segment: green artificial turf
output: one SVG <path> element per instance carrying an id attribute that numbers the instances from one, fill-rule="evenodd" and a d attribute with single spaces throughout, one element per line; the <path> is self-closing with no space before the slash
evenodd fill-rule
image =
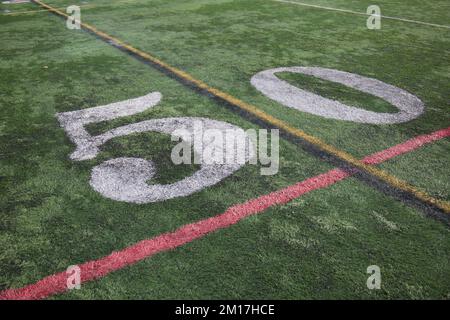
<path id="1" fill-rule="evenodd" d="M 113 139 L 103 146 L 98 158 L 75 163 L 67 157 L 75 148 L 56 121 L 55 113 L 98 106 L 141 96 L 159 90 L 163 95 L 162 103 L 144 113 L 88 126 L 90 134 L 99 134 L 117 126 L 149 119 L 179 116 L 200 116 L 229 122 L 245 129 L 259 126 L 85 32 L 65 29 L 65 21 L 45 12 L 12 16 L 1 15 L 3 8 L 14 11 L 37 10 L 37 5 L 0 5 L 0 290 L 20 287 L 76 264 L 94 259 L 184 225 L 222 213 L 230 206 L 295 183 L 329 170 L 330 165 L 286 140 L 280 144 L 280 172 L 274 176 L 260 176 L 259 166 L 248 165 L 220 183 L 190 196 L 153 204 L 137 205 L 110 200 L 95 192 L 89 185 L 90 169 L 108 159 L 125 156 L 142 157 L 156 162 L 158 173 L 154 183 L 170 183 L 194 172 L 198 166 L 173 166 L 169 157 L 173 143 L 167 135 L 147 133 Z M 447 127 L 449 123 L 450 38 L 448 30 L 384 20 L 382 30 L 372 31 L 365 28 L 365 17 L 279 3 L 269 0 L 245 0 L 109 1 L 88 1 L 97 7 L 82 9 L 82 20 L 138 48 L 148 52 L 210 84 L 359 157 L 387 148 L 414 136 Z M 273 208 L 169 252 L 159 254 L 93 282 L 83 284 L 82 289 L 53 297 L 59 299 L 253 298 L 408 298 L 450 298 L 450 248 L 449 227 L 351 177 L 326 189 L 314 191 L 286 205 Z M 289 109 L 265 97 L 250 85 L 250 78 L 259 71 L 271 68 L 297 65 L 333 68 L 375 78 L 409 91 L 422 99 L 428 108 L 417 120 L 402 124 L 379 126 L 331 120 Z M 449 200 L 447 164 L 450 158 L 447 139 L 392 160 L 381 167 L 442 199 Z M 282 74 L 290 83 L 324 96 L 374 111 L 391 112 L 396 110 L 384 101 L 335 84 L 300 75 Z M 379 1 L 384 14 L 443 24 L 448 23 L 449 12 L 441 9 L 445 1 L 431 3 Z M 373 264 L 381 266 L 382 290 L 368 290 L 366 268 Z M 370 1 L 341 1 L 317 1 L 321 5 L 364 11 Z M 52 1 L 47 2 L 61 8 L 81 1 Z"/>
<path id="2" fill-rule="evenodd" d="M 265 111 L 334 145 L 359 157 L 401 142 L 410 137 L 448 126 L 450 118 L 448 111 L 450 98 L 448 89 L 450 46 L 448 30 L 390 20 L 383 20 L 382 30 L 367 30 L 366 17 L 279 3 L 271 0 L 239 1 L 222 0 L 218 1 L 136 1 L 132 5 L 119 3 L 109 7 L 102 1 L 98 7 L 84 10 L 83 16 L 86 21 L 142 50 L 147 51 L 175 66 L 187 71 L 196 77 L 245 101 L 256 105 Z M 284 66 L 316 66 L 341 70 L 375 78 L 410 92 L 417 96 L 425 103 L 427 112 L 417 119 L 403 124 L 379 126 L 332 120 L 286 108 L 267 98 L 251 86 L 250 78 L 259 71 Z M 419 12 L 423 14 L 421 21 L 427 21 L 427 12 L 445 14 L 441 9 L 446 1 L 438 1 L 424 7 L 416 2 L 405 12 L 402 4 L 398 11 L 385 1 L 380 3 L 381 7 L 388 6 L 383 15 L 413 17 Z M 347 4 L 340 7 L 357 11 L 365 11 L 366 6 L 362 3 L 357 5 Z M 372 105 L 373 98 L 363 97 L 359 102 L 364 105 Z"/>

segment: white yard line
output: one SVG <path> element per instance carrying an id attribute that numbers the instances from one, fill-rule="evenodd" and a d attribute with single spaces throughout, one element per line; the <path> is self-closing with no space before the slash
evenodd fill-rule
<path id="1" fill-rule="evenodd" d="M 371 15 L 364 12 L 360 12 L 349 10 L 329 7 L 310 4 L 295 1 L 281 0 L 271 0 L 276 2 L 292 4 L 319 9 L 340 12 L 353 14 L 365 16 L 369 16 Z M 419 24 L 424 25 L 441 28 L 450 29 L 450 26 L 446 25 L 442 25 L 431 23 L 414 20 L 395 17 L 381 15 L 381 18 L 400 21 L 405 22 Z"/>

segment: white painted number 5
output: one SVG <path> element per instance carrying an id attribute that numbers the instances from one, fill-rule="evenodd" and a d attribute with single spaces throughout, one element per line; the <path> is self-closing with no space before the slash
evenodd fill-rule
<path id="1" fill-rule="evenodd" d="M 90 184 L 93 188 L 104 196 L 114 200 L 135 203 L 150 203 L 189 195 L 219 182 L 243 166 L 246 163 L 221 164 L 216 163 L 210 164 L 202 163 L 200 169 L 190 176 L 171 184 L 150 184 L 146 183 L 156 174 L 155 165 L 150 161 L 139 158 L 122 157 L 103 162 L 92 169 Z M 135 133 L 151 132 L 158 132 L 170 135 L 177 129 L 189 132 L 192 136 L 184 136 L 179 138 L 189 143 L 193 139 L 195 124 L 201 123 L 204 129 L 214 129 L 223 131 L 240 129 L 228 123 L 205 118 L 187 117 L 155 119 L 143 121 L 118 127 L 97 136 L 90 135 L 83 127 L 87 124 L 110 120 L 142 112 L 158 104 L 162 97 L 158 91 L 142 97 L 98 107 L 57 114 L 57 118 L 71 140 L 76 145 L 76 149 L 69 157 L 75 161 L 81 161 L 95 158 L 100 151 L 99 147 L 111 139 Z M 253 155 L 254 147 L 250 138 L 246 134 L 245 138 L 251 150 L 245 160 L 247 162 Z M 214 141 L 212 147 L 222 148 L 218 141 Z M 194 152 L 201 154 L 202 150 L 197 150 L 194 143 Z"/>

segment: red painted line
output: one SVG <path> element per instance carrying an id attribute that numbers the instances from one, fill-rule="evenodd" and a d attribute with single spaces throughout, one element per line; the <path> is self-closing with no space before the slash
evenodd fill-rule
<path id="1" fill-rule="evenodd" d="M 420 147 L 425 144 L 433 142 L 444 138 L 450 136 L 450 127 L 448 128 L 439 130 L 431 134 L 421 135 L 411 139 L 403 143 L 387 149 L 369 156 L 363 159 L 363 162 L 366 164 L 372 165 L 381 163 L 399 155 L 410 152 Z"/>
<path id="2" fill-rule="evenodd" d="M 81 270 L 81 282 L 85 282 L 100 278 L 112 272 L 130 265 L 163 251 L 174 249 L 217 230 L 228 227 L 251 215 L 259 213 L 275 205 L 284 204 L 309 192 L 329 186 L 350 176 L 353 173 L 339 169 L 332 169 L 326 173 L 310 178 L 301 182 L 271 193 L 228 208 L 225 212 L 216 216 L 183 226 L 173 232 L 162 234 L 154 238 L 141 241 L 120 251 L 114 252 L 100 259 L 87 262 L 79 266 Z M 0 299 L 42 299 L 55 294 L 61 293 L 67 290 L 67 280 L 68 276 L 64 271 L 49 276 L 33 284 L 17 289 L 10 289 L 0 292 Z M 363 162 L 367 164 L 378 164 L 392 158 L 412 151 L 428 143 L 450 136 L 450 127 L 427 135 L 422 135 L 390 148 L 364 158 Z"/>

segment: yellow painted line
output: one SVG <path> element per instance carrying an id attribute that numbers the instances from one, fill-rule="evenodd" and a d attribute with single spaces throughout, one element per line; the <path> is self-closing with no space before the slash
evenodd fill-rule
<path id="1" fill-rule="evenodd" d="M 324 10 L 333 11 L 358 15 L 367 16 L 372 16 L 364 12 L 361 12 L 344 9 L 329 7 L 311 4 L 296 1 L 280 0 L 271 0 L 273 1 L 283 3 L 291 4 Z M 399 21 L 404 22 L 424 25 L 434 27 L 441 28 L 450 29 L 450 26 L 446 25 L 443 25 L 432 23 L 409 19 L 390 16 L 380 15 L 380 17 L 386 19 Z"/>
<path id="2" fill-rule="evenodd" d="M 116 38 L 96 29 L 95 27 L 80 21 L 80 26 L 102 38 L 113 42 L 121 47 L 145 60 L 157 65 L 163 69 L 194 85 L 198 88 L 204 90 L 213 95 L 233 105 L 282 130 L 296 137 L 304 140 L 324 151 L 363 171 L 364 171 L 398 189 L 413 195 L 418 199 L 439 208 L 450 215 L 450 203 L 433 197 L 402 180 L 380 169 L 366 164 L 349 154 L 336 148 L 313 136 L 297 128 L 291 126 L 287 123 L 266 113 L 257 107 L 247 103 L 207 84 L 185 72 L 168 64 L 149 54 L 133 47 Z M 31 0 L 53 13 L 66 18 L 70 18 L 67 14 L 38 0 Z"/>
<path id="3" fill-rule="evenodd" d="M 111 4 L 107 5 L 89 4 L 79 4 L 78 6 L 81 8 L 85 9 L 102 8 L 111 8 L 119 6 L 117 5 L 130 4 L 136 4 L 136 1 L 132 0 L 124 0 L 122 1 L 115 1 Z M 4 13 L 1 15 L 8 16 L 14 16 L 28 14 L 40 13 L 50 11 L 47 9 L 44 9 L 40 10 L 34 10 L 24 11 L 10 12 Z M 56 9 L 65 11 L 66 7 L 59 7 L 61 8 L 56 8 Z"/>
<path id="4" fill-rule="evenodd" d="M 27 11 L 9 12 L 1 14 L 4 16 L 13 16 L 25 14 L 32 14 L 42 12 L 48 12 L 48 10 L 29 10 L 31 11 Z M 60 9 L 62 9 L 61 7 Z"/>
<path id="5" fill-rule="evenodd" d="M 1 15 L 8 16 L 13 16 L 27 14 L 32 14 L 37 13 L 48 12 L 48 9 L 45 9 L 41 10 L 37 10 L 21 11 L 4 13 Z M 97 7 L 96 5 L 92 4 L 80 4 L 79 7 L 84 9 L 88 8 L 92 8 Z M 56 8 L 59 10 L 64 10 L 67 8 L 63 7 L 65 8 Z"/>

